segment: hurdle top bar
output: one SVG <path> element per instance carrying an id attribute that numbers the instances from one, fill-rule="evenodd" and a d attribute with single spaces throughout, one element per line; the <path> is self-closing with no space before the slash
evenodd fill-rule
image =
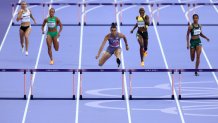
<path id="1" fill-rule="evenodd" d="M 55 3 L 27 3 L 27 5 L 80 5 L 78 6 L 83 5 L 96 5 L 94 6 L 99 5 L 103 5 L 107 6 L 112 5 L 218 5 L 218 3 L 145 3 L 147 2 L 141 3 L 130 3 L 126 2 L 120 3 L 122 2 L 118 3 L 57 3 L 53 2 Z M 12 6 L 17 5 L 21 5 L 21 3 L 14 3 L 16 4 L 12 4 Z"/>
<path id="2" fill-rule="evenodd" d="M 218 69 L 0 69 L 0 72 L 218 72 Z"/>

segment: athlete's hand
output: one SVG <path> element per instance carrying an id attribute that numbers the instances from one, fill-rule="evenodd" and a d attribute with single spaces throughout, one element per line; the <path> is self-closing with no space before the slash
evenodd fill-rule
<path id="1" fill-rule="evenodd" d="M 43 32 L 42 30 L 42 34 L 45 34 L 44 30 Z"/>
<path id="2" fill-rule="evenodd" d="M 133 33 L 133 30 L 131 30 L 130 33 Z"/>
<path id="3" fill-rule="evenodd" d="M 210 39 L 209 38 L 206 39 L 209 43 Z"/>
<path id="4" fill-rule="evenodd" d="M 139 16 L 141 16 L 144 21 L 145 19 L 145 17 L 141 15 Z"/>
<path id="5" fill-rule="evenodd" d="M 189 51 L 190 46 L 191 45 L 187 44 L 187 48 Z"/>
<path id="6" fill-rule="evenodd" d="M 58 39 L 60 37 L 60 33 L 58 31 Z"/>
<path id="7" fill-rule="evenodd" d="M 19 9 L 21 10 L 18 12 L 22 14 L 24 11 L 23 9 Z"/>
<path id="8" fill-rule="evenodd" d="M 96 55 L 96 59 L 100 58 L 99 57 L 99 55 Z"/>
<path id="9" fill-rule="evenodd" d="M 128 45 L 126 45 L 126 49 L 128 52 L 129 48 Z"/>

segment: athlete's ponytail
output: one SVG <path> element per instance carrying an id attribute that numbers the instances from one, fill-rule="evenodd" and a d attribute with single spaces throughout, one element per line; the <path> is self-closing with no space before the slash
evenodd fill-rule
<path id="1" fill-rule="evenodd" d="M 117 28 L 117 24 L 113 22 L 111 25 L 111 28 Z"/>

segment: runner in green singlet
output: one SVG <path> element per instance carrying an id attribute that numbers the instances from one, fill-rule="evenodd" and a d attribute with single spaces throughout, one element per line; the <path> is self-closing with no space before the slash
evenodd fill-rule
<path id="1" fill-rule="evenodd" d="M 187 38 L 187 49 L 191 48 L 190 49 L 191 62 L 195 60 L 195 54 L 197 55 L 196 59 L 195 69 L 198 69 L 199 67 L 200 61 L 200 57 L 202 48 L 201 39 L 200 41 L 200 36 L 204 38 L 208 41 L 209 41 L 209 37 L 208 39 L 202 32 L 202 26 L 198 23 L 199 17 L 197 14 L 194 14 L 193 17 L 193 23 L 190 25 L 189 25 L 186 38 Z M 196 72 L 195 71 L 195 76 L 199 76 L 200 75 Z M 189 42 L 189 36 L 191 33 L 191 38 Z"/>
<path id="2" fill-rule="evenodd" d="M 59 39 L 58 39 L 62 30 L 63 27 L 61 22 L 60 19 L 55 16 L 54 17 L 55 11 L 54 7 L 53 9 L 52 7 L 49 11 L 49 17 L 47 17 L 44 21 L 42 25 L 42 31 L 44 35 L 44 28 L 47 22 L 48 29 L 47 36 L 47 38 L 46 39 L 48 48 L 48 52 L 50 59 L 50 64 L 52 65 L 54 64 L 54 60 L 52 54 L 52 43 L 53 43 L 55 50 L 58 51 L 59 49 Z M 61 26 L 60 27 L 59 31 L 57 30 L 57 26 Z"/>

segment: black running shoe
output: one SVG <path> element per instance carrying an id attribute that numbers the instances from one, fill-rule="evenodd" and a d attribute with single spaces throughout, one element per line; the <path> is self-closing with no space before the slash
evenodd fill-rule
<path id="1" fill-rule="evenodd" d="M 195 76 L 199 76 L 198 72 L 195 72 Z"/>
<path id="2" fill-rule="evenodd" d="M 118 68 L 120 66 L 121 62 L 119 58 L 117 58 L 116 61 L 118 65 Z"/>

